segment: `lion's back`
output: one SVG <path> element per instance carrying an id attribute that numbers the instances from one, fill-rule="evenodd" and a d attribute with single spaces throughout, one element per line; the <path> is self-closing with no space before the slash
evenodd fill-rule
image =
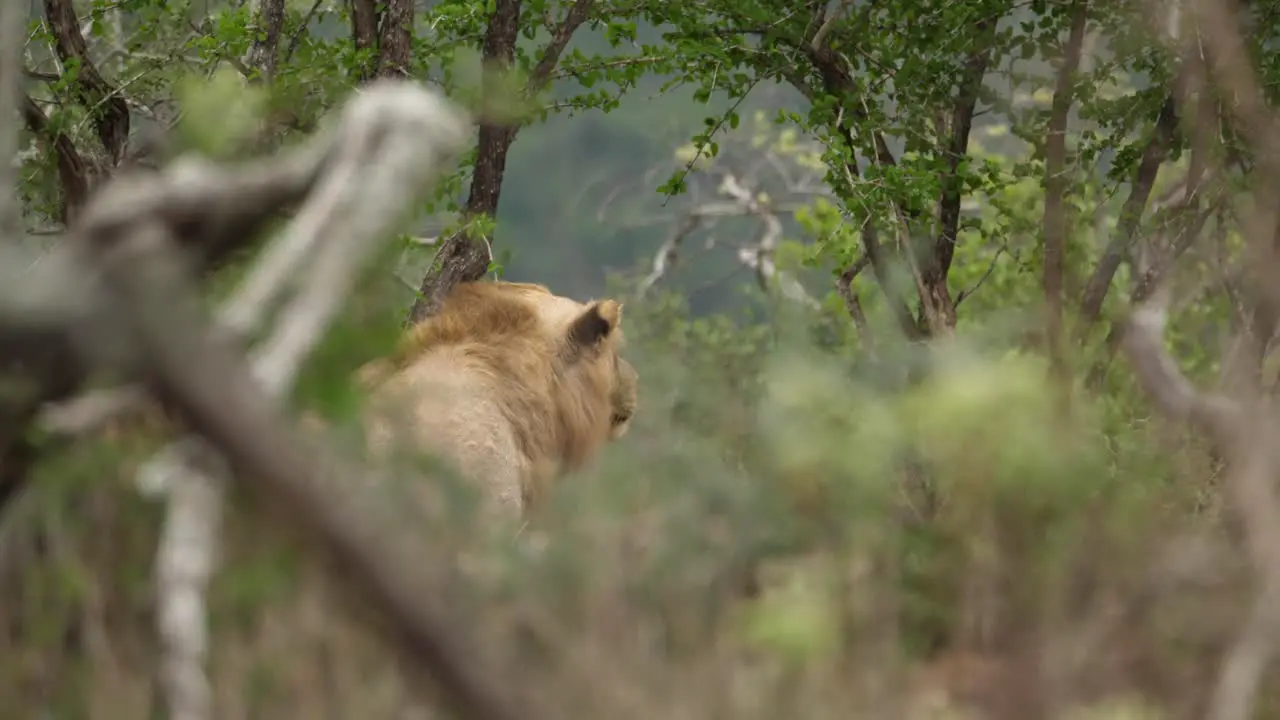
<path id="1" fill-rule="evenodd" d="M 515 515 L 520 513 L 525 475 L 529 472 L 530 463 L 521 451 L 514 431 L 502 408 L 500 392 L 491 378 L 469 367 L 459 358 L 427 355 L 401 369 L 379 385 L 372 394 L 375 422 L 380 427 L 370 435 L 379 452 L 393 442 L 412 448 L 430 451 L 453 465 L 467 479 L 479 485 L 486 499 L 499 512 Z M 387 424 L 400 428 L 399 432 L 391 432 Z"/>

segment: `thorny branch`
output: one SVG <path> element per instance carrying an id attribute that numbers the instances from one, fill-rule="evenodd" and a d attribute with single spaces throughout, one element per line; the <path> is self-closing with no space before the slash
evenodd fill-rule
<path id="1" fill-rule="evenodd" d="M 209 443 L 184 442 L 166 453 L 186 462 L 171 487 L 171 514 L 158 561 L 162 630 L 167 652 L 166 684 L 171 717 L 209 717 L 200 664 L 204 639 L 199 595 L 210 568 L 217 502 L 216 483 L 198 483 L 216 477 L 220 454 L 239 482 L 249 482 L 332 555 L 339 571 L 356 580 L 389 620 L 405 653 L 434 674 L 457 713 L 468 718 L 525 717 L 438 614 L 393 544 L 382 542 L 371 516 L 350 512 L 352 477 L 366 472 L 337 457 L 323 464 L 281 422 L 274 396 L 287 387 L 301 359 L 319 337 L 358 270 L 401 211 L 460 149 L 468 134 L 461 114 L 435 95 L 410 85 L 379 81 L 345 109 L 342 126 L 289 154 L 230 168 L 185 159 L 159 175 L 125 175 L 107 185 L 55 252 L 30 271 L 18 275 L 12 262 L 0 265 L 10 276 L 0 283 L 0 355 L 21 351 L 32 336 L 66 334 L 83 357 L 135 375 Z M 282 239 L 271 246 L 223 317 L 235 330 L 253 326 L 282 283 L 305 270 L 309 281 L 286 305 L 275 332 L 254 354 L 254 370 L 247 369 L 225 334 L 206 331 L 184 262 L 173 253 L 177 241 L 243 242 L 273 214 L 305 196 L 307 200 Z"/>

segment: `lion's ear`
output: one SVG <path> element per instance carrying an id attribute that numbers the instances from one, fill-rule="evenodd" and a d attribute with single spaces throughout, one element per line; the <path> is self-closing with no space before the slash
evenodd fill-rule
<path id="1" fill-rule="evenodd" d="M 568 332 L 568 344 L 573 352 L 594 347 L 614 332 L 620 326 L 622 305 L 614 300 L 602 300 L 591 305 L 573 321 Z"/>

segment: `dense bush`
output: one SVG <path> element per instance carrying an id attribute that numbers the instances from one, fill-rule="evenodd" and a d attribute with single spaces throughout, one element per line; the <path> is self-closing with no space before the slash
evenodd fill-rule
<path id="1" fill-rule="evenodd" d="M 471 527 L 468 488 L 440 494 L 383 486 L 387 527 L 422 551 L 440 593 L 505 670 L 502 682 L 529 686 L 561 712 L 634 716 L 662 714 L 831 717 L 951 694 L 950 705 L 976 698 L 1002 717 L 1029 717 L 1046 703 L 1089 706 L 1135 702 L 1175 717 L 1200 706 L 1230 622 L 1245 604 L 1244 585 L 1208 497 L 1214 468 L 1204 449 L 1161 421 L 1126 420 L 1078 394 L 1069 421 L 1058 416 L 1039 361 L 1018 353 L 994 356 L 959 342 L 936 347 L 924 380 L 886 390 L 886 371 L 838 347 L 812 348 L 811 333 L 762 323 L 741 327 L 686 315 L 674 297 L 627 305 L 628 350 L 643 379 L 642 408 L 628 437 L 609 448 L 593 471 L 561 484 L 539 521 L 511 542 Z M 46 707 L 58 717 L 140 717 L 153 702 L 149 572 L 160 515 L 132 486 L 131 470 L 158 440 L 132 432 L 67 448 L 46 464 L 8 533 L 4 603 L 3 682 L 24 717 Z M 385 649 L 356 623 L 360 609 L 334 604 L 317 560 L 260 520 L 252 504 L 237 497 L 225 531 L 226 551 L 211 596 L 214 680 L 223 717 L 331 712 L 401 718 L 409 698 Z M 316 379 L 367 354 L 339 329 L 333 343 L 311 370 Z M 349 419 L 359 404 L 335 402 L 334 381 L 314 381 L 298 402 Z M 376 312 L 399 312 L 399 296 Z M 438 473 L 413 483 L 451 482 Z"/>

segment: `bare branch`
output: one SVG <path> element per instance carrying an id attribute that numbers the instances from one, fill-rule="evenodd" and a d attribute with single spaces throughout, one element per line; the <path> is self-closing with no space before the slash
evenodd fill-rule
<path id="1" fill-rule="evenodd" d="M 365 474 L 319 448 L 306 446 L 280 422 L 278 408 L 227 346 L 199 329 L 197 311 L 190 299 L 183 303 L 179 282 L 168 282 L 168 292 L 158 295 L 131 278 L 122 261 L 113 274 L 133 318 L 136 341 L 149 358 L 148 374 L 155 386 L 195 429 L 225 453 L 237 480 L 256 480 L 251 487 L 264 493 L 272 508 L 295 523 L 335 559 L 348 584 L 362 589 L 364 596 L 394 621 L 395 639 L 414 661 L 433 672 L 461 717 L 510 720 L 531 716 L 526 706 L 516 705 L 454 633 L 427 589 L 420 585 L 404 548 L 384 541 L 376 520 L 350 479 Z"/>
<path id="2" fill-rule="evenodd" d="M 679 250 L 685 238 L 701 225 L 702 217 L 695 212 L 687 215 L 678 223 L 673 233 L 663 244 L 655 256 L 651 273 L 641 282 L 638 292 L 641 297 L 648 293 L 656 283 L 663 279 L 677 261 Z"/>
<path id="3" fill-rule="evenodd" d="M 140 469 L 138 479 L 139 487 L 151 493 L 164 493 L 168 500 L 155 560 L 157 623 L 161 649 L 160 676 L 170 714 L 176 720 L 207 720 L 213 716 L 212 690 L 203 668 L 208 644 L 208 632 L 206 624 L 205 593 L 216 564 L 216 552 L 223 507 L 223 477 L 227 472 L 217 452 L 202 442 L 188 440 L 167 447 Z"/>
<path id="4" fill-rule="evenodd" d="M 1132 302 L 1142 302 L 1148 298 L 1158 283 L 1170 270 L 1175 263 L 1194 244 L 1209 217 L 1221 208 L 1224 194 L 1219 191 L 1216 198 L 1211 198 L 1208 208 L 1196 211 L 1203 195 L 1204 179 L 1197 181 L 1189 177 L 1174 190 L 1179 197 L 1158 213 L 1164 225 L 1172 224 L 1176 230 L 1172 239 L 1162 242 L 1161 252 L 1135 280 L 1132 296 Z M 1157 237 L 1166 234 L 1157 230 Z"/>
<path id="5" fill-rule="evenodd" d="M 1276 639 L 1280 633 L 1280 521 L 1274 490 L 1276 454 L 1269 449 L 1277 428 L 1269 421 L 1252 430 L 1249 454 L 1235 472 L 1229 487 L 1235 489 L 1236 504 L 1246 509 L 1245 525 L 1253 551 L 1252 555 L 1262 584 L 1222 666 L 1207 715 L 1210 720 L 1247 720 L 1252 717 L 1267 667 L 1276 652 Z"/>
<path id="6" fill-rule="evenodd" d="M 775 281 L 785 298 L 816 309 L 820 304 L 811 297 L 801 284 L 789 275 L 777 270 L 774 260 L 774 253 L 783 231 L 781 221 L 768 203 L 763 201 L 750 189 L 745 186 L 732 173 L 724 173 L 719 189 L 720 193 L 737 201 L 742 209 L 742 213 L 757 218 L 762 224 L 760 236 L 755 245 L 739 248 L 737 255 L 740 262 L 755 272 L 758 283 L 766 292 Z"/>
<path id="7" fill-rule="evenodd" d="M 964 300 L 970 297 L 979 290 L 984 283 L 990 278 L 1001 256 L 1007 252 L 1007 248 L 1003 246 L 996 250 L 986 270 L 983 274 L 974 284 L 971 288 L 960 291 L 957 295 L 954 305 L 958 308 Z"/>
<path id="8" fill-rule="evenodd" d="M 1134 280 L 1130 301 L 1136 305 L 1146 302 L 1178 261 L 1193 245 L 1209 217 L 1222 208 L 1224 194 L 1220 188 L 1205 210 L 1196 211 L 1206 188 L 1212 179 L 1203 175 L 1204 168 L 1193 160 L 1192 167 L 1187 176 L 1153 204 L 1153 214 L 1157 220 L 1154 232 L 1158 238 L 1163 238 L 1170 224 L 1176 229 L 1173 238 L 1155 243 L 1161 246 L 1162 251 Z M 1110 364 L 1120 347 L 1123 330 L 1120 324 L 1114 324 L 1106 334 L 1104 354 L 1090 370 L 1086 380 L 1086 387 L 1096 388 L 1105 377 Z"/>
<path id="9" fill-rule="evenodd" d="M 405 105 L 412 97 L 365 95 L 346 112 L 347 128 L 337 139 L 339 152 L 276 248 L 285 248 L 284 253 L 268 253 L 224 314 L 224 322 L 243 333 L 256 327 L 274 296 L 288 287 L 293 275 L 314 265 L 302 291 L 286 306 L 273 334 L 255 355 L 254 372 L 269 394 L 277 396 L 288 389 L 296 372 L 336 312 L 369 252 L 391 232 L 394 221 L 430 178 L 423 169 L 438 168 L 441 152 L 421 139 L 436 135 L 451 150 L 462 144 L 464 124 L 441 113 L 441 108 Z M 167 665 L 174 717 L 209 718 L 207 687 L 201 669 L 204 651 L 203 622 L 184 613 L 203 608 L 203 594 L 212 570 L 222 483 L 216 459 L 202 458 L 201 445 L 194 438 L 171 447 L 143 470 L 153 475 L 177 475 L 170 483 L 170 509 L 157 574 L 162 580 L 161 625 L 172 660 Z M 454 123 L 433 128 L 425 120 Z M 274 281 L 273 292 L 260 290 Z"/>
<path id="10" fill-rule="evenodd" d="M 1250 280 L 1265 315 L 1273 319 L 1279 314 L 1276 309 L 1280 304 L 1280 291 L 1274 276 L 1279 266 L 1274 235 L 1280 216 L 1280 205 L 1275 202 L 1276 193 L 1280 190 L 1280 140 L 1275 119 L 1268 110 L 1256 74 L 1239 34 L 1239 9 L 1236 1 L 1208 2 L 1204 0 L 1190 0 L 1210 52 L 1207 53 L 1211 70 L 1221 88 L 1233 98 L 1235 113 L 1257 158 L 1256 180 L 1252 192 L 1252 207 L 1244 218 L 1244 233 L 1250 258 Z"/>
<path id="11" fill-rule="evenodd" d="M 272 502 L 332 553 L 345 575 L 368 584 L 369 596 L 395 623 L 400 647 L 434 673 L 460 716 L 480 718 L 526 718 L 490 679 L 431 606 L 430 594 L 416 585 L 405 559 L 381 539 L 372 518 L 350 513 L 353 489 L 349 478 L 361 472 L 334 459 L 322 464 L 280 425 L 271 392 L 264 393 L 222 335 L 207 332 L 183 265 L 168 249 L 174 232 L 185 227 L 207 237 L 241 224 L 245 216 L 265 220 L 263 199 L 240 197 L 240 208 L 223 202 L 262 180 L 191 160 L 157 176 L 123 177 L 105 189 L 60 251 L 15 282 L 0 282 L 0 342 L 19 329 L 62 322 L 79 334 L 86 355 L 140 371 L 156 391 L 224 454 L 240 481 L 254 479 Z M 314 281 L 286 308 L 282 328 L 258 355 L 258 371 L 279 392 L 334 310 L 360 264 L 400 214 L 386 207 L 418 192 L 465 140 L 467 124 L 433 95 L 409 87 L 375 85 L 357 97 L 339 130 L 265 167 L 281 185 L 270 192 L 279 205 L 314 185 L 316 190 L 294 224 L 315 229 L 330 241 L 313 254 Z M 198 542 L 184 569 L 165 553 L 174 570 L 165 577 L 189 582 L 209 569 L 198 562 L 211 548 Z M 171 630 L 177 619 L 197 626 L 186 647 L 188 658 L 200 656 L 199 620 L 161 611 Z M 201 716 L 199 687 L 191 707 L 174 698 L 170 712 L 179 717 Z M 214 202 L 205 205 L 203 217 L 187 205 L 203 189 Z M 209 524 L 186 522 L 197 538 L 209 535 Z M 219 213 L 239 214 L 239 222 L 220 223 Z M 217 496 L 205 493 L 202 520 Z M 319 285 L 329 297 L 317 298 Z"/>
<path id="12" fill-rule="evenodd" d="M 671 234 L 655 254 L 652 270 L 640 284 L 638 295 L 644 296 L 673 268 L 688 236 L 697 230 L 712 227 L 719 219 L 727 217 L 751 217 L 760 222 L 760 233 L 752 243 L 734 243 L 737 261 L 752 272 L 761 288 L 768 292 L 775 284 L 785 298 L 812 308 L 821 306 L 802 285 L 787 273 L 777 270 L 773 255 L 784 231 L 779 213 L 794 211 L 799 205 L 781 208 L 733 172 L 717 171 L 713 173 L 701 172 L 691 177 L 718 176 L 720 181 L 715 191 L 717 195 L 728 200 L 710 201 L 697 205 L 676 220 Z M 708 238 L 707 250 L 717 244 Z"/>
<path id="13" fill-rule="evenodd" d="M 73 436 L 92 433 L 100 429 L 110 422 L 144 407 L 149 398 L 141 387 L 129 386 L 91 392 L 65 402 L 48 404 L 42 409 L 39 420 L 40 427 L 47 432 L 63 435 Z"/>

